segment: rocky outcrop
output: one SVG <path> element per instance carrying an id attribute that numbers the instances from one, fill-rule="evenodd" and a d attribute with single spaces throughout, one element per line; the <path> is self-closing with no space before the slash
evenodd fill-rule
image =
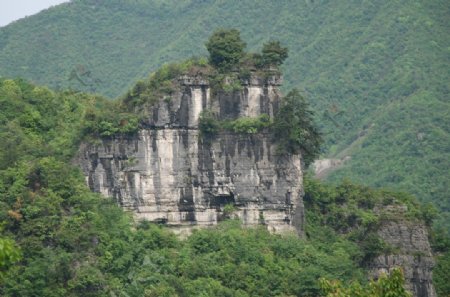
<path id="1" fill-rule="evenodd" d="M 135 135 L 106 138 L 95 144 L 83 143 L 76 162 L 81 165 L 88 185 L 92 190 L 114 198 L 122 207 L 133 212 L 136 218 L 166 224 L 180 233 L 188 234 L 192 228 L 212 225 L 230 216 L 240 218 L 243 223 L 250 226 L 264 225 L 273 232 L 296 232 L 302 236 L 304 226 L 303 187 L 303 172 L 301 155 L 279 154 L 273 137 L 267 131 L 254 134 L 242 134 L 222 131 L 211 137 L 202 137 L 199 127 L 201 112 L 208 108 L 220 120 L 235 119 L 241 117 L 257 117 L 263 113 L 273 117 L 278 110 L 280 98 L 278 87 L 281 82 L 279 76 L 265 79 L 254 77 L 244 82 L 238 91 L 213 93 L 208 81 L 201 77 L 184 76 L 179 79 L 177 91 L 151 105 L 143 105 L 137 112 L 146 114 L 141 130 Z M 373 278 L 400 265 L 404 269 L 408 288 L 418 297 L 436 297 L 431 281 L 433 261 L 425 227 L 419 223 L 398 219 L 404 217 L 401 207 L 396 206 L 391 209 L 374 210 L 379 214 L 387 214 L 391 219 L 385 220 L 378 232 L 380 237 L 394 248 L 395 253 L 379 256 L 372 261 L 369 268 Z"/>
<path id="2" fill-rule="evenodd" d="M 198 124 L 202 110 L 209 109 L 220 119 L 232 119 L 244 116 L 251 117 L 267 114 L 272 117 L 278 108 L 280 96 L 277 88 L 280 83 L 280 77 L 265 79 L 254 77 L 243 83 L 242 89 L 228 93 L 222 92 L 212 96 L 208 81 L 200 77 L 183 76 L 179 79 L 180 86 L 179 91 L 146 108 L 145 112 L 148 116 L 144 121 L 144 129 L 134 136 L 104 139 L 98 144 L 84 144 L 80 151 L 79 160 L 91 189 L 114 198 L 125 208 L 133 211 L 137 218 L 164 223 L 182 230 L 197 226 L 213 225 L 226 216 L 237 216 L 247 225 L 265 224 L 270 230 L 278 232 L 295 231 L 301 234 L 303 226 L 302 175 L 302 163 L 299 155 L 280 155 L 277 151 L 272 136 L 264 132 L 250 135 L 227 132 L 222 132 L 211 138 L 201 137 Z"/>
<path id="3" fill-rule="evenodd" d="M 378 231 L 378 235 L 389 245 L 393 248 L 394 252 L 389 254 L 381 255 L 375 258 L 370 265 L 370 273 L 372 277 L 377 277 L 382 273 L 387 273 L 395 267 L 401 267 L 404 272 L 406 288 L 416 297 L 433 297 L 437 296 L 432 282 L 432 270 L 434 266 L 434 261 L 428 237 L 428 232 L 426 226 L 421 222 L 402 219 L 399 219 L 403 217 L 402 210 L 396 207 L 392 210 L 396 214 L 397 218 L 388 219 L 384 221 Z"/>

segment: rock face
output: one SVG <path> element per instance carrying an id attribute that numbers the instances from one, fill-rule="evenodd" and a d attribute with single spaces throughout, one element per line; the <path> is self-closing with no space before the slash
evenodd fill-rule
<path id="1" fill-rule="evenodd" d="M 276 145 L 268 133 L 242 134 L 222 132 L 212 138 L 201 137 L 198 124 L 202 110 L 209 109 L 221 119 L 233 119 L 244 116 L 252 118 L 267 113 L 271 118 L 278 109 L 280 97 L 277 87 L 280 83 L 279 76 L 263 80 L 255 77 L 244 83 L 241 90 L 230 93 L 220 93 L 212 96 L 208 82 L 200 77 L 180 77 L 180 89 L 173 95 L 163 99 L 154 105 L 146 108 L 145 112 L 148 116 L 143 123 L 145 127 L 135 136 L 106 139 L 95 145 L 84 144 L 80 151 L 79 160 L 91 189 L 114 198 L 125 208 L 133 211 L 137 218 L 164 223 L 180 231 L 188 231 L 194 226 L 213 225 L 225 217 L 237 216 L 247 225 L 265 224 L 269 230 L 277 232 L 293 231 L 303 234 L 302 164 L 300 155 L 281 155 L 277 153 Z"/>
<path id="2" fill-rule="evenodd" d="M 376 277 L 382 273 L 387 273 L 395 267 L 402 267 L 404 272 L 406 288 L 417 297 L 433 297 L 437 296 L 432 282 L 432 269 L 434 266 L 434 262 L 430 245 L 428 239 L 428 234 L 427 229 L 422 223 L 410 221 L 393 219 L 391 220 L 386 220 L 381 226 L 378 232 L 379 236 L 388 244 L 394 247 L 395 253 L 379 256 L 372 261 L 370 268 L 370 273 L 372 277 Z"/>

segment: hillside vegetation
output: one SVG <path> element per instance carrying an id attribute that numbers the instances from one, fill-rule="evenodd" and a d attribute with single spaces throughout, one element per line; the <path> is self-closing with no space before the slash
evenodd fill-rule
<path id="1" fill-rule="evenodd" d="M 93 137 L 110 137 L 103 132 L 111 130 L 118 134 L 134 133 L 133 126 L 119 124 L 130 114 L 120 113 L 105 114 L 105 110 L 122 111 L 115 103 L 98 96 L 69 91 L 58 92 L 19 80 L 0 80 L 0 138 L 4 140 L 0 144 L 0 296 L 266 296 L 315 296 L 341 290 L 341 285 L 333 281 L 365 283 L 365 266 L 373 257 L 392 250 L 375 233 L 381 217 L 372 210 L 377 206 L 392 203 L 407 204 L 408 210 L 404 218 L 411 221 L 420 220 L 431 223 L 432 216 L 427 208 L 421 208 L 412 196 L 372 189 L 347 182 L 336 187 L 324 185 L 309 178 L 305 180 L 307 214 L 306 237 L 271 235 L 265 228 L 244 229 L 238 221 L 233 219 L 232 208 L 229 214 L 231 218 L 212 229 L 197 231 L 186 240 L 181 240 L 164 227 L 148 223 L 136 223 L 112 200 L 90 192 L 79 169 L 70 163 L 81 140 L 94 141 Z M 402 289 L 397 285 L 403 281 L 396 276 L 391 280 L 384 280 L 371 286 L 389 289 L 396 284 L 395 290 Z M 435 276 L 441 282 L 437 289 L 448 294 L 445 281 L 447 268 L 443 265 Z M 439 239 L 439 249 L 444 261 L 448 261 L 448 243 Z M 324 278 L 322 293 L 319 278 Z M 363 290 L 353 286 L 347 290 Z"/>
<path id="2" fill-rule="evenodd" d="M 449 24 L 450 6 L 446 0 L 390 1 L 373 0 L 363 1 L 292 0 L 274 1 L 246 1 L 192 0 L 188 1 L 74 0 L 0 29 L 0 76 L 21 77 L 56 88 L 69 88 L 100 93 L 110 97 L 116 97 L 125 93 L 134 81 L 142 78 L 166 62 L 206 54 L 205 41 L 212 31 L 220 27 L 236 28 L 240 31 L 250 50 L 259 50 L 264 43 L 275 37 L 291 50 L 284 66 L 286 90 L 299 87 L 312 103 L 325 136 L 324 156 L 333 157 L 351 156 L 351 160 L 328 177 L 334 182 L 344 177 L 373 186 L 386 186 L 410 192 L 422 201 L 434 203 L 444 214 L 439 224 L 450 230 L 450 200 L 448 196 L 450 159 L 449 113 L 450 51 Z"/>

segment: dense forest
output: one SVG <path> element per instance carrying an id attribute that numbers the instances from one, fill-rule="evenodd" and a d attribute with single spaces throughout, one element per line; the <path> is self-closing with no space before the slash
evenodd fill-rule
<path id="1" fill-rule="evenodd" d="M 258 51 L 265 42 L 275 38 L 291 50 L 283 68 L 285 75 L 285 91 L 297 86 L 310 101 L 325 137 L 322 156 L 341 159 L 350 156 L 349 160 L 328 176 L 329 181 L 337 182 L 344 177 L 363 184 L 410 192 L 423 202 L 432 202 L 442 213 L 436 224 L 450 231 L 450 203 L 448 198 L 450 158 L 449 145 L 449 95 L 450 40 L 448 36 L 450 8 L 445 0 L 418 1 L 326 1 L 239 1 L 197 0 L 185 1 L 122 1 L 73 0 L 0 29 L 0 77 L 23 77 L 56 89 L 68 88 L 98 93 L 113 98 L 124 94 L 134 82 L 168 62 L 207 54 L 204 42 L 217 27 L 231 27 L 239 29 L 250 51 Z"/>

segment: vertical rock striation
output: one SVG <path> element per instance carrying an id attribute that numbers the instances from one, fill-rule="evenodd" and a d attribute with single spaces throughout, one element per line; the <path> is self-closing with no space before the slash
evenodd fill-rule
<path id="1" fill-rule="evenodd" d="M 390 254 L 380 255 L 373 260 L 369 268 L 370 273 L 372 277 L 377 277 L 382 273 L 387 273 L 395 267 L 402 267 L 404 272 L 406 289 L 413 293 L 414 297 L 437 297 L 432 281 L 432 270 L 434 266 L 434 261 L 428 237 L 428 232 L 426 227 L 422 222 L 400 219 L 405 216 L 401 212 L 406 210 L 398 207 L 388 207 L 385 211 L 392 211 L 395 215 L 383 222 L 378 231 L 378 235 L 388 244 L 393 248 L 394 252 Z"/>
<path id="2" fill-rule="evenodd" d="M 302 164 L 300 155 L 280 155 L 269 133 L 245 134 L 221 132 L 211 139 L 201 138 L 198 123 L 202 110 L 209 109 L 221 119 L 234 119 L 240 117 L 256 117 L 264 113 L 272 117 L 277 111 L 280 98 L 278 87 L 281 81 L 279 77 L 264 79 L 253 77 L 243 83 L 242 89 L 228 93 L 223 92 L 212 96 L 208 81 L 200 77 L 183 76 L 179 80 L 179 90 L 169 97 L 163 99 L 145 110 L 144 128 L 136 135 L 102 140 L 100 144 L 84 144 L 80 150 L 79 160 L 91 189 L 114 198 L 125 208 L 133 211 L 137 218 L 160 222 L 187 231 L 194 226 L 212 225 L 229 215 L 237 216 L 247 225 L 265 224 L 269 230 L 276 232 L 294 231 L 303 234 Z M 224 212 L 226 205 L 233 205 L 232 215 L 229 209 Z"/>

